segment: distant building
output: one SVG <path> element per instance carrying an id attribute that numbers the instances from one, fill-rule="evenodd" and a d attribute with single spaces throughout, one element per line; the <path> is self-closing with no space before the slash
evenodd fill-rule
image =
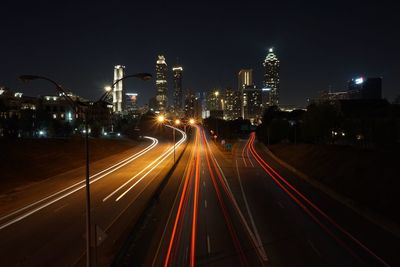
<path id="1" fill-rule="evenodd" d="M 376 99 L 382 99 L 382 78 L 367 78 L 359 77 L 350 80 L 348 86 L 348 90 L 352 96 L 352 99 L 363 99 L 367 100 Z"/>
<path id="2" fill-rule="evenodd" d="M 19 119 L 24 117 L 24 113 L 30 112 L 32 116 L 35 116 L 34 112 L 39 108 L 40 104 L 40 100 L 34 97 L 24 96 L 23 93 L 16 92 L 12 92 L 9 88 L 4 87 L 0 87 L 0 119 L 7 120 L 13 118 Z"/>
<path id="3" fill-rule="evenodd" d="M 250 69 L 241 69 L 238 74 L 238 90 L 242 90 L 246 87 L 252 85 L 253 85 L 252 72 L 254 70 Z"/>
<path id="4" fill-rule="evenodd" d="M 180 114 L 183 110 L 183 96 L 182 81 L 182 77 L 183 67 L 181 66 L 174 66 L 172 69 L 173 73 L 173 77 L 174 95 L 174 107 L 175 113 Z"/>
<path id="5" fill-rule="evenodd" d="M 268 53 L 264 61 L 263 66 L 265 67 L 264 82 L 264 88 L 269 91 L 269 99 L 268 103 L 263 103 L 263 107 L 270 106 L 279 106 L 279 96 L 280 80 L 279 76 L 280 68 L 280 62 L 276 55 L 274 54 L 273 49 L 274 48 L 270 48 Z"/>
<path id="6" fill-rule="evenodd" d="M 126 98 L 126 110 L 129 112 L 134 112 L 138 110 L 137 102 L 138 100 L 138 94 L 136 93 L 127 93 L 125 94 Z"/>
<path id="7" fill-rule="evenodd" d="M 125 93 L 124 95 L 123 81 L 120 81 L 114 86 L 113 91 L 113 112 L 117 113 L 121 113 L 124 111 L 125 107 L 125 98 L 124 100 Z M 116 65 L 114 68 L 114 82 L 124 77 L 124 74 L 125 66 L 120 65 Z"/>
<path id="8" fill-rule="evenodd" d="M 163 55 L 159 55 L 156 64 L 156 99 L 157 103 L 156 110 L 162 113 L 165 113 L 167 108 L 168 99 L 167 95 L 168 91 L 167 76 L 168 69 L 167 68 L 167 64 L 164 56 Z"/>
<path id="9" fill-rule="evenodd" d="M 79 122 L 75 119 L 83 118 L 84 110 L 76 110 L 72 107 L 70 102 L 62 95 L 49 95 L 37 97 L 26 96 L 18 92 L 13 92 L 7 88 L 0 88 L 0 137 L 5 136 L 32 137 L 38 136 L 42 137 L 47 136 L 44 133 L 51 130 L 55 131 L 54 126 L 61 128 L 67 124 L 71 125 Z M 89 112 L 91 118 L 94 118 L 97 123 L 101 121 L 92 115 L 94 110 L 97 106 L 69 92 L 66 94 L 74 101 L 86 102 L 88 105 L 84 106 Z M 12 125 L 7 122 L 18 121 L 18 123 Z M 111 108 L 106 107 L 105 111 L 110 112 Z"/>
<path id="10" fill-rule="evenodd" d="M 262 90 L 259 89 L 254 86 L 247 86 L 244 90 L 243 96 L 244 102 L 243 101 L 244 113 L 244 119 L 246 119 L 250 120 L 252 124 L 258 124 L 261 119 L 263 110 L 262 99 Z"/>
<path id="11" fill-rule="evenodd" d="M 271 88 L 267 88 L 265 87 L 261 89 L 261 93 L 262 103 L 263 110 L 269 107 L 270 105 L 271 107 L 270 102 L 270 94 Z"/>
<path id="12" fill-rule="evenodd" d="M 241 98 L 241 117 L 244 118 L 245 114 L 245 110 L 246 96 L 244 90 L 245 88 L 253 86 L 252 71 L 252 69 L 241 69 L 238 74 L 238 91 L 240 92 Z"/>
<path id="13" fill-rule="evenodd" d="M 242 116 L 242 109 L 241 102 L 242 104 L 241 97 L 241 92 L 237 90 L 234 90 L 230 88 L 227 88 L 225 92 L 225 96 L 224 103 L 225 101 L 224 110 L 224 119 L 229 120 L 234 120 Z"/>
<path id="14" fill-rule="evenodd" d="M 199 119 L 201 118 L 202 108 L 200 96 L 195 94 L 190 90 L 188 90 L 185 96 L 184 105 L 184 113 L 186 118 L 192 118 Z"/>
<path id="15" fill-rule="evenodd" d="M 148 103 L 149 110 L 156 112 L 158 104 L 158 103 L 155 96 L 153 98 L 152 96 L 149 100 L 149 105 Z"/>
<path id="16" fill-rule="evenodd" d="M 325 90 L 321 91 L 319 96 L 317 100 L 319 102 L 332 102 L 340 100 L 378 100 L 382 99 L 382 78 L 369 78 L 357 77 L 359 78 L 354 78 L 349 81 L 347 91 L 336 91 L 332 92 L 331 90 Z"/>

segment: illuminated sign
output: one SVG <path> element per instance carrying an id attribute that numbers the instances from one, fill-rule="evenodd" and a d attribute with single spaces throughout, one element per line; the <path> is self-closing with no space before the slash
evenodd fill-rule
<path id="1" fill-rule="evenodd" d="M 354 79 L 355 84 L 362 84 L 364 81 L 365 80 L 361 77 L 359 78 Z"/>

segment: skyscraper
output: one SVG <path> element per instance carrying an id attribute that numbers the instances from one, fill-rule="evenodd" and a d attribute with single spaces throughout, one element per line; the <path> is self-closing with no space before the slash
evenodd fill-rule
<path id="1" fill-rule="evenodd" d="M 253 85 L 252 72 L 254 70 L 250 69 L 241 69 L 238 74 L 238 88 L 239 90 L 243 90 L 244 88 L 248 86 Z"/>
<path id="2" fill-rule="evenodd" d="M 172 68 L 173 74 L 174 95 L 174 107 L 175 113 L 181 113 L 183 109 L 183 103 L 182 105 L 183 100 L 182 81 L 182 77 L 183 67 L 177 65 Z"/>
<path id="3" fill-rule="evenodd" d="M 245 111 L 247 103 L 247 96 L 244 90 L 245 88 L 249 87 L 253 87 L 252 73 L 252 69 L 241 69 L 238 74 L 238 91 L 240 92 L 241 100 L 241 117 L 244 118 L 245 116 Z"/>
<path id="4" fill-rule="evenodd" d="M 263 63 L 264 68 L 265 66 L 264 83 L 264 87 L 267 91 L 269 88 L 269 101 L 268 105 L 270 106 L 279 105 L 279 82 L 280 84 L 279 75 L 280 64 L 279 60 L 273 51 L 273 48 L 270 48 L 268 53 Z M 263 103 L 263 106 L 266 107 L 268 103 Z"/>
<path id="5" fill-rule="evenodd" d="M 123 81 L 120 81 L 114 86 L 113 91 L 113 112 L 121 113 L 124 109 L 124 97 L 125 97 L 123 85 Z M 114 82 L 124 77 L 124 72 L 125 66 L 120 65 L 116 65 L 114 68 Z"/>
<path id="6" fill-rule="evenodd" d="M 240 91 L 231 89 L 232 88 L 227 88 L 225 92 L 225 102 L 224 115 L 224 119 L 230 120 L 234 120 L 240 117 L 241 117 L 241 109 L 242 111 L 241 102 L 241 95 Z"/>
<path id="7" fill-rule="evenodd" d="M 158 59 L 156 65 L 156 98 L 157 104 L 156 111 L 163 113 L 166 111 L 167 105 L 167 91 L 168 87 L 167 82 L 167 64 L 164 56 L 159 54 Z"/>

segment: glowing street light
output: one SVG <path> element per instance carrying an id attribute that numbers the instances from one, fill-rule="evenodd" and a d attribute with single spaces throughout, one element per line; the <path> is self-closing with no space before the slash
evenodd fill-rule
<path id="1" fill-rule="evenodd" d="M 159 123 L 163 123 L 165 121 L 165 117 L 163 115 L 159 115 L 157 118 L 157 120 Z"/>
<path id="2" fill-rule="evenodd" d="M 178 119 L 175 120 L 175 125 L 180 125 L 181 121 Z"/>
<path id="3" fill-rule="evenodd" d="M 191 125 L 194 125 L 195 123 L 195 121 L 192 117 L 189 121 L 190 126 Z"/>
<path id="4" fill-rule="evenodd" d="M 137 73 L 135 74 L 127 75 L 117 80 L 110 86 L 105 87 L 106 92 L 101 96 L 98 102 L 104 101 L 112 91 L 112 90 L 117 83 L 128 78 L 136 78 L 146 81 L 150 80 L 152 77 L 152 75 L 148 73 Z"/>

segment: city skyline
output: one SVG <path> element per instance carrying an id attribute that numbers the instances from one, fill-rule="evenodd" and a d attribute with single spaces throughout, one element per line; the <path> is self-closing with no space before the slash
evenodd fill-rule
<path id="1" fill-rule="evenodd" d="M 146 71 L 154 74 L 153 58 L 160 53 L 171 59 L 179 57 L 185 68 L 185 88 L 200 92 L 216 88 L 236 87 L 236 72 L 243 68 L 252 68 L 257 87 L 262 85 L 263 70 L 262 61 L 269 47 L 274 47 L 281 61 L 286 63 L 281 68 L 281 104 L 305 105 L 307 98 L 317 95 L 318 91 L 330 88 L 337 90 L 343 89 L 351 78 L 362 75 L 383 78 L 383 97 L 393 100 L 398 93 L 399 83 L 397 79 L 399 55 L 396 51 L 400 41 L 394 30 L 398 25 L 393 8 L 377 6 L 372 2 L 336 2 L 327 7 L 314 3 L 250 3 L 243 8 L 233 3 L 229 6 L 215 2 L 210 9 L 206 3 L 195 5 L 194 13 L 190 16 L 181 11 L 189 10 L 189 5 L 169 3 L 164 1 L 160 4 L 152 3 L 149 7 L 142 4 L 118 10 L 115 15 L 122 18 L 124 23 L 103 19 L 111 4 L 103 3 L 90 8 L 94 18 L 85 24 L 87 3 L 66 3 L 57 8 L 48 1 L 32 4 L 28 3 L 21 7 L 11 3 L 5 4 L 4 33 L 6 37 L 1 47 L 8 52 L 3 55 L 0 84 L 33 95 L 51 93 L 47 85 L 23 85 L 15 79 L 20 75 L 33 72 L 51 77 L 85 98 L 95 99 L 103 93 L 104 86 L 111 84 L 110 66 L 122 64 L 128 67 L 129 73 Z M 143 85 L 127 80 L 126 87 L 139 93 L 141 105 L 154 95 L 154 86 L 150 84 Z M 104 38 L 117 24 L 121 26 L 115 34 L 122 40 L 117 44 Z M 275 11 L 270 13 L 271 28 L 258 19 L 267 7 Z M 242 16 L 237 22 L 231 19 L 223 20 L 219 15 L 223 10 L 231 14 L 253 14 Z M 165 22 L 166 29 L 178 24 L 183 26 L 171 32 L 163 31 L 154 26 Z M 76 18 L 72 24 L 61 18 L 67 17 L 72 12 Z M 248 29 L 240 40 L 235 37 L 241 29 Z M 237 40 L 228 47 L 223 40 Z M 183 14 L 179 21 L 172 15 Z M 22 43 L 30 43 L 29 48 L 21 47 Z M 53 39 L 62 41 L 53 46 Z M 181 35 L 181 43 L 174 42 Z M 153 21 L 147 23 L 146 15 Z M 205 81 L 200 73 L 208 77 Z M 201 19 L 207 14 L 208 20 Z M 344 3 L 349 13 L 343 9 Z M 134 15 L 127 16 L 129 10 Z M 283 14 L 288 19 L 282 20 Z M 314 23 L 318 19 L 318 26 Z M 339 16 L 340 20 L 333 19 Z"/>

